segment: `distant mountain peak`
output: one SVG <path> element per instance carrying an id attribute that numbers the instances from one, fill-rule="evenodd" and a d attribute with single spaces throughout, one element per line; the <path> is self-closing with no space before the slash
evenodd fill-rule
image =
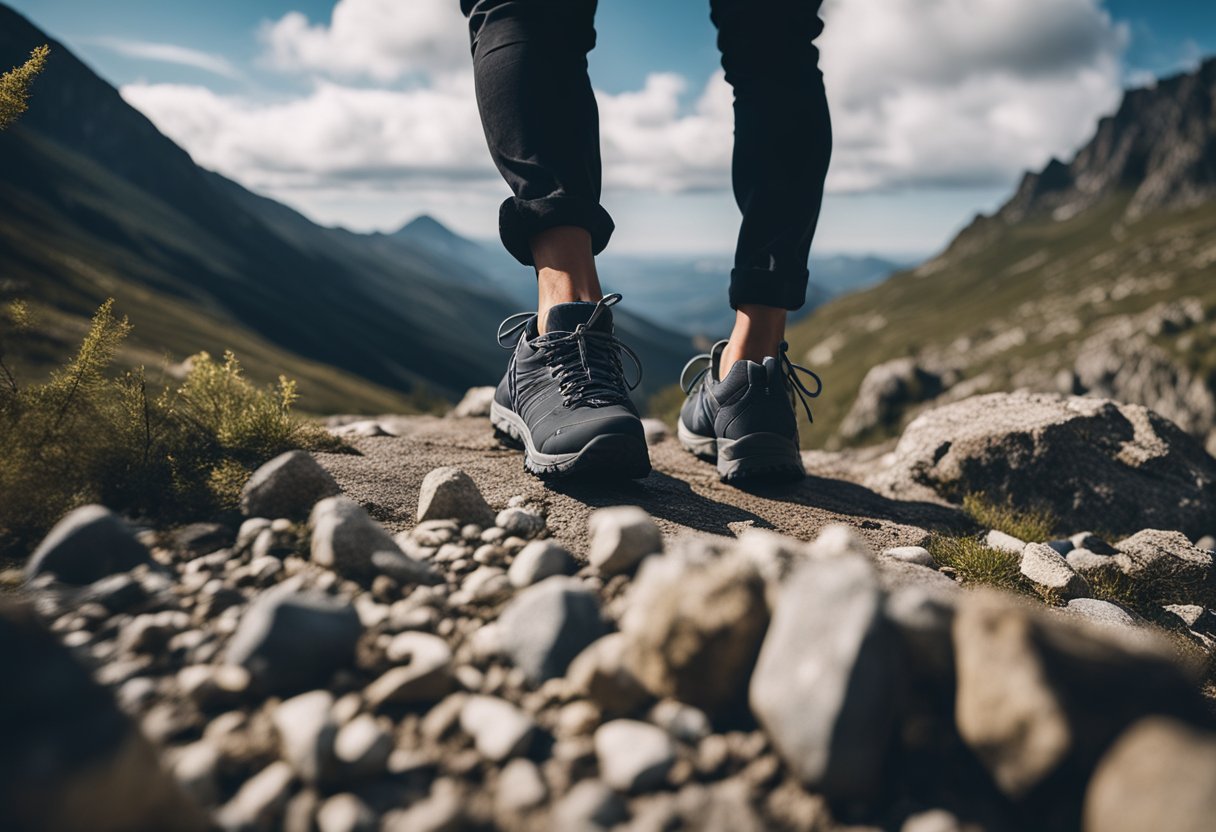
<path id="1" fill-rule="evenodd" d="M 1071 217 L 1120 192 L 1130 196 L 1125 218 L 1133 220 L 1159 209 L 1192 207 L 1216 198 L 1216 56 L 1205 60 L 1196 70 L 1159 80 L 1155 85 L 1128 90 L 1115 114 L 1100 119 L 1093 136 L 1068 165 L 1053 158 L 1041 172 L 1026 174 L 1013 197 L 998 211 L 998 218 L 1012 224 L 1032 216 L 1048 215 L 1060 220 Z"/>
<path id="2" fill-rule="evenodd" d="M 423 213 L 401 226 L 397 231 L 393 232 L 392 236 L 409 237 L 427 236 L 432 238 L 437 236 L 452 237 L 460 237 L 456 233 L 430 214 Z"/>

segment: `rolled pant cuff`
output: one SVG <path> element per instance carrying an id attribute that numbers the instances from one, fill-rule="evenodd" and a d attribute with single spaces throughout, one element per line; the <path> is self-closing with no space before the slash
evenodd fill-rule
<path id="1" fill-rule="evenodd" d="M 796 310 L 804 306 L 809 278 L 809 270 L 804 270 L 800 273 L 778 272 L 761 269 L 737 269 L 731 271 L 729 295 L 731 309 L 737 309 L 742 305 L 754 304 L 792 310 Z"/>
<path id="2" fill-rule="evenodd" d="M 523 265 L 534 266 L 530 243 L 531 238 L 541 232 L 555 227 L 572 226 L 584 228 L 591 235 L 593 254 L 597 255 L 604 250 L 615 228 L 613 220 L 604 208 L 597 203 L 574 197 L 560 196 L 529 200 L 512 197 L 504 201 L 500 207 L 499 222 L 500 237 L 507 250 Z"/>

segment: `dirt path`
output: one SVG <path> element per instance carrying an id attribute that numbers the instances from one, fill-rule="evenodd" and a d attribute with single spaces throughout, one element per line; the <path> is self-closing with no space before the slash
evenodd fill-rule
<path id="1" fill-rule="evenodd" d="M 520 452 L 499 444 L 485 418 L 398 417 L 379 421 L 400 436 L 349 438 L 361 455 L 318 454 L 348 495 L 366 505 L 376 518 L 395 531 L 413 526 L 420 480 L 433 468 L 448 465 L 460 467 L 475 480 L 492 506 L 500 509 L 516 494 L 546 505 L 552 533 L 577 554 L 583 554 L 587 514 L 597 506 L 637 504 L 653 515 L 666 533 L 735 536 L 748 527 L 770 529 L 805 540 L 815 537 L 826 524 L 851 524 L 875 548 L 921 543 L 931 530 L 967 528 L 967 521 L 959 512 L 935 504 L 892 501 L 854 483 L 831 476 L 823 465 L 824 454 L 807 455 L 811 475 L 803 483 L 745 490 L 721 484 L 713 467 L 690 456 L 671 437 L 651 447 L 653 473 L 644 481 L 610 484 L 541 482 L 524 471 Z"/>

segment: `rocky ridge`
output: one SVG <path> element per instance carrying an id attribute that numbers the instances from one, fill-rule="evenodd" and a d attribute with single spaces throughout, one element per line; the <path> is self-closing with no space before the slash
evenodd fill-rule
<path id="1" fill-rule="evenodd" d="M 915 501 L 882 496 L 847 478 L 875 462 L 845 455 L 807 454 L 808 483 L 753 493 L 731 490 L 653 429 L 656 474 L 640 484 L 601 489 L 536 483 L 478 416 L 339 420 L 360 456 L 292 454 L 266 464 L 245 488 L 244 519 L 141 532 L 99 506 L 65 516 L 28 564 L 20 597 L 0 604 L 0 666 L 6 667 L 6 746 L 0 753 L 0 794 L 19 828 L 303 830 L 627 829 L 1133 829 L 1146 816 L 1163 829 L 1200 830 L 1215 811 L 1216 724 L 1203 688 L 1216 635 L 1214 540 L 1128 522 L 1136 533 L 1107 540 L 1076 525 L 1089 496 L 1113 482 L 1140 489 L 1142 517 L 1160 518 L 1177 497 L 1143 485 L 1162 475 L 1192 486 L 1194 529 L 1216 517 L 1188 436 L 1145 415 L 1138 439 L 1155 454 L 1115 453 L 1122 470 L 1075 462 L 1083 476 L 1056 478 L 1060 538 L 1027 541 L 977 526 L 951 504 L 952 490 L 1049 475 L 1031 465 L 1016 473 L 992 468 L 992 450 L 1024 448 L 1027 435 L 1061 459 L 1060 412 L 1093 418 L 1089 400 L 1029 402 L 938 456 L 928 426 L 883 465 L 924 489 Z M 980 539 L 1012 556 L 1029 594 L 1015 595 L 972 585 L 930 551 L 941 534 Z M 1116 578 L 1145 601 L 1135 608 L 1095 597 Z M 1087 430 L 1108 431 L 1127 413 L 1112 403 Z M 947 480 L 919 461 L 921 448 L 957 474 Z"/>

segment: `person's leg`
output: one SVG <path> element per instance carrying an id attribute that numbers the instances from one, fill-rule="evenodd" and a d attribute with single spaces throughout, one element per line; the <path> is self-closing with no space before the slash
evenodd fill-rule
<path id="1" fill-rule="evenodd" d="M 503 244 L 521 263 L 536 267 L 538 283 L 538 323 L 543 332 L 550 306 L 567 301 L 597 301 L 602 295 L 593 257 L 605 248 L 615 225 L 600 203 L 601 185 L 598 110 L 587 73 L 586 55 L 595 44 L 594 17 L 597 0 L 460 0 L 469 22 L 478 105 L 493 160 L 515 195 L 501 205 L 499 226 Z"/>
<path id="2" fill-rule="evenodd" d="M 737 319 L 719 367 L 724 376 L 738 359 L 760 360 L 775 355 L 784 336 L 787 310 L 799 309 L 805 301 L 810 246 L 818 220 L 831 148 L 831 130 L 825 91 L 813 39 L 821 33 L 820 0 L 711 0 L 711 16 L 716 26 L 726 79 L 734 88 L 735 136 L 732 175 L 735 197 L 743 215 L 728 297 Z"/>

